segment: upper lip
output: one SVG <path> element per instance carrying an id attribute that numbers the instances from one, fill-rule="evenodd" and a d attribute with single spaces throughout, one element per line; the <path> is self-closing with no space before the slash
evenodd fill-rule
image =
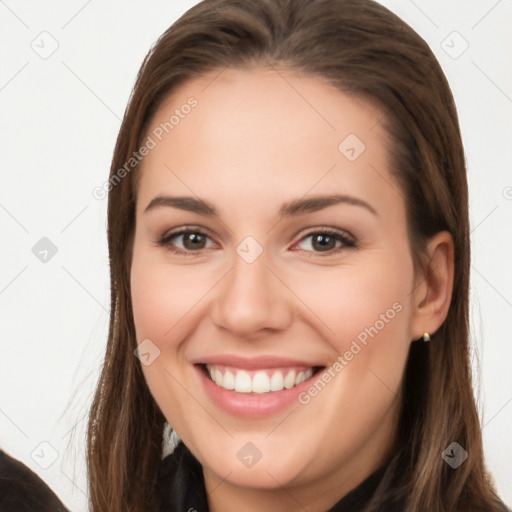
<path id="1" fill-rule="evenodd" d="M 255 369 L 287 367 L 295 367 L 299 366 L 308 367 L 324 366 L 324 365 L 301 360 L 276 356 L 268 355 L 253 357 L 244 357 L 235 355 L 219 354 L 210 356 L 194 361 L 194 364 L 215 364 L 233 367 L 243 369 Z"/>

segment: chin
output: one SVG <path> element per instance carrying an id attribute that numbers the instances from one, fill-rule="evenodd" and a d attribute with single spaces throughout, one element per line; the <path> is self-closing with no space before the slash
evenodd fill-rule
<path id="1" fill-rule="evenodd" d="M 312 463 L 313 451 L 305 450 L 298 450 L 297 447 L 304 446 L 305 441 L 276 435 L 273 440 L 265 439 L 265 435 L 254 436 L 236 435 L 225 442 L 208 443 L 207 447 L 202 443 L 189 444 L 183 440 L 192 453 L 199 452 L 197 457 L 204 469 L 215 474 L 218 480 L 227 482 L 232 485 L 257 490 L 269 490 L 297 483 L 306 473 L 310 474 L 314 467 Z"/>
<path id="2" fill-rule="evenodd" d="M 208 465 L 209 470 L 214 472 L 218 478 L 232 485 L 249 489 L 258 490 L 270 490 L 285 487 L 289 485 L 296 480 L 302 469 L 298 467 L 290 461 L 285 461 L 279 462 L 280 455 L 287 452 L 281 452 L 281 454 L 276 454 L 265 462 L 261 459 L 253 467 L 247 468 L 240 464 L 234 466 L 232 458 L 219 461 L 212 465 Z"/>

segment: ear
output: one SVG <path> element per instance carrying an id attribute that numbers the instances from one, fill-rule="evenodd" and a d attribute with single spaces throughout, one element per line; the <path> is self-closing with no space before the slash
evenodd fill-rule
<path id="1" fill-rule="evenodd" d="M 411 318 L 411 335 L 413 340 L 421 338 L 426 331 L 431 335 L 441 326 L 447 316 L 452 297 L 454 268 L 454 244 L 451 234 L 444 230 L 431 238 L 427 245 L 427 261 L 423 272 L 418 272 L 415 281 L 415 287 L 412 293 L 413 297 L 413 310 Z"/>

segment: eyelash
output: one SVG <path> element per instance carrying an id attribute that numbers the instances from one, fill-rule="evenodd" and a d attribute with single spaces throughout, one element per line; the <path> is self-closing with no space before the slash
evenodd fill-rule
<path id="1" fill-rule="evenodd" d="M 298 243 L 313 235 L 327 235 L 334 238 L 342 244 L 341 246 L 325 252 L 311 251 L 300 249 L 298 250 L 308 253 L 314 253 L 309 255 L 309 257 L 314 257 L 318 256 L 323 257 L 331 256 L 337 253 L 342 249 L 347 248 L 357 248 L 356 239 L 344 232 L 331 228 L 325 227 L 321 227 L 307 233 L 300 239 Z M 171 244 L 171 240 L 177 237 L 191 233 L 198 234 L 210 238 L 207 233 L 200 229 L 190 228 L 186 228 L 179 231 L 169 233 L 158 239 L 157 244 L 175 254 L 186 256 L 199 256 L 202 250 L 191 251 L 180 249 Z"/>

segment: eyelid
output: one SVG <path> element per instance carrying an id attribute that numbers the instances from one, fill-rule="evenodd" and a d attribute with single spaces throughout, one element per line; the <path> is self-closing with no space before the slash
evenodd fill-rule
<path id="1" fill-rule="evenodd" d="M 339 236 L 340 238 L 344 238 L 351 241 L 355 243 L 356 241 L 356 237 L 352 235 L 349 231 L 343 229 L 325 225 L 324 226 L 316 226 L 312 228 L 307 229 L 307 231 L 303 232 L 299 241 L 308 236 L 318 233 L 325 233 Z"/>
<path id="2" fill-rule="evenodd" d="M 165 232 L 161 237 L 160 235 L 159 240 L 166 240 L 178 235 L 191 232 L 195 233 L 199 233 L 207 236 L 212 239 L 213 239 L 209 230 L 205 228 L 199 226 L 193 225 L 187 225 Z"/>
<path id="3" fill-rule="evenodd" d="M 352 234 L 345 230 L 328 226 L 316 226 L 300 234 L 300 238 L 291 246 L 294 247 L 308 237 L 315 234 L 326 234 L 334 237 L 341 242 L 342 246 L 325 252 L 319 251 L 311 251 L 300 249 L 299 250 L 307 253 L 311 256 L 331 256 L 338 253 L 342 248 L 353 248 L 357 247 L 357 240 Z M 219 245 L 211 235 L 208 229 L 198 226 L 190 225 L 188 226 L 183 226 L 167 232 L 156 240 L 156 244 L 165 248 L 174 253 L 192 256 L 199 256 L 206 248 L 195 251 L 187 250 L 175 247 L 170 248 L 170 239 L 189 233 L 197 233 L 207 237 L 214 242 L 214 244 Z"/>
<path id="4" fill-rule="evenodd" d="M 310 251 L 299 249 L 301 251 L 307 253 L 311 257 L 325 257 L 337 255 L 341 250 L 349 248 L 357 248 L 357 239 L 352 234 L 345 230 L 328 226 L 319 226 L 310 229 L 302 234 L 297 242 L 292 247 L 296 246 L 305 239 L 315 234 L 326 234 L 335 238 L 341 242 L 341 246 L 324 252 L 320 251 Z"/>
<path id="5" fill-rule="evenodd" d="M 172 238 L 184 235 L 188 233 L 195 233 L 200 234 L 208 238 L 214 242 L 214 244 L 218 245 L 207 229 L 197 226 L 190 225 L 186 226 L 183 226 L 167 232 L 155 240 L 156 245 L 161 246 L 174 253 L 193 256 L 199 256 L 204 249 L 202 249 L 195 251 L 186 250 L 176 247 L 170 247 Z"/>

